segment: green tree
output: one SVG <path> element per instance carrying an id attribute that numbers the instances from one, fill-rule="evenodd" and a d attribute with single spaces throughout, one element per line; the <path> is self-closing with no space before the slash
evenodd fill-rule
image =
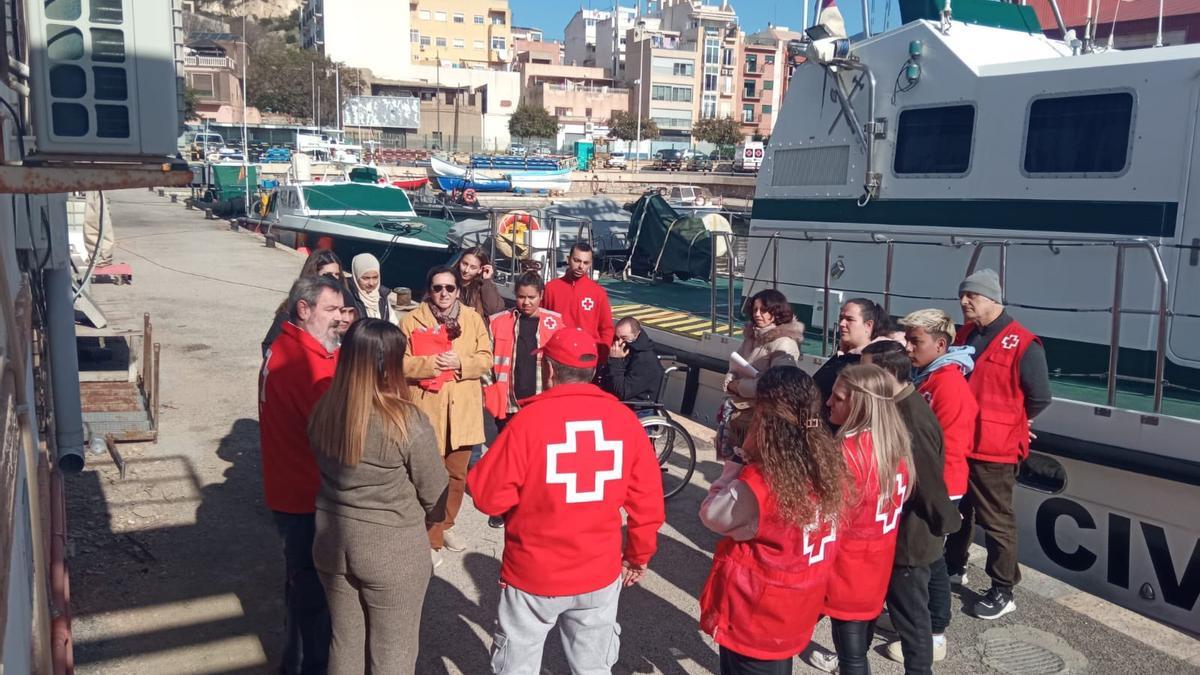
<path id="1" fill-rule="evenodd" d="M 692 136 L 694 140 L 708 142 L 720 147 L 735 145 L 743 139 L 743 135 L 740 124 L 730 116 L 723 118 L 706 118 L 696 121 L 692 128 Z"/>
<path id="2" fill-rule="evenodd" d="M 279 113 L 298 119 L 313 120 L 313 102 L 314 98 L 313 75 L 315 69 L 315 83 L 319 98 L 320 118 L 323 124 L 332 124 L 336 121 L 335 63 L 314 51 L 301 49 L 287 42 L 280 34 L 264 33 L 257 37 L 251 31 L 249 57 L 247 67 L 247 95 L 249 104 L 265 112 Z M 349 77 L 340 77 L 342 101 L 352 93 L 349 87 Z"/>
<path id="3" fill-rule="evenodd" d="M 635 114 L 623 111 L 614 111 L 608 121 L 609 137 L 627 141 L 636 141 L 638 137 L 637 119 Z M 641 127 L 641 140 L 659 138 L 660 131 L 656 123 L 647 117 L 643 117 Z"/>
<path id="4" fill-rule="evenodd" d="M 185 120 L 195 119 L 197 116 L 197 105 L 199 97 L 193 87 L 187 86 L 184 92 Z"/>
<path id="5" fill-rule="evenodd" d="M 557 118 L 550 114 L 543 108 L 539 106 L 521 103 L 511 117 L 509 123 L 510 136 L 523 139 L 534 138 L 553 138 L 557 136 L 559 125 Z"/>

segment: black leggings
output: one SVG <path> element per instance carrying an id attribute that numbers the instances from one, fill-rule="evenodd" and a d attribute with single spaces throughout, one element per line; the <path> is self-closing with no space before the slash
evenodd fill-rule
<path id="1" fill-rule="evenodd" d="M 720 655 L 720 675 L 792 675 L 792 657 L 778 660 L 765 660 L 757 659 L 740 654 L 722 646 L 719 651 Z"/>
<path id="2" fill-rule="evenodd" d="M 867 659 L 868 651 L 874 634 L 875 620 L 865 621 L 843 621 L 831 618 L 833 641 L 838 658 L 840 675 L 870 675 L 871 671 Z"/>

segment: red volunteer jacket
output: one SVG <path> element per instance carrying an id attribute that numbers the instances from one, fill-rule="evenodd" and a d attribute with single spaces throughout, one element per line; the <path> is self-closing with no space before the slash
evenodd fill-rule
<path id="1" fill-rule="evenodd" d="M 1024 393 L 1020 386 L 1020 363 L 1029 346 L 1040 339 L 1014 319 L 1001 334 L 994 337 L 982 354 L 976 356 L 974 369 L 968 381 L 979 407 L 979 418 L 974 449 L 968 456 L 973 459 L 998 463 L 1017 464 L 1029 455 L 1029 427 Z M 956 336 L 955 345 L 962 345 L 974 331 L 975 325 L 968 322 Z"/>
<path id="2" fill-rule="evenodd" d="M 261 455 L 265 501 L 268 508 L 274 511 L 301 514 L 313 513 L 320 480 L 314 454 L 308 440 L 308 421 L 315 404 L 331 383 L 336 368 L 337 352 L 329 353 L 313 336 L 287 321 L 268 351 L 260 374 L 259 389 L 259 412 Z"/>
<path id="3" fill-rule="evenodd" d="M 606 291 L 598 284 L 586 276 L 573 281 L 564 276 L 547 283 L 544 294 L 543 306 L 562 315 L 568 326 L 577 327 L 593 336 L 596 340 L 601 361 L 605 361 L 614 337 L 614 327 L 610 303 Z"/>
<path id="4" fill-rule="evenodd" d="M 966 492 L 968 471 L 967 458 L 974 450 L 976 429 L 978 424 L 979 408 L 975 396 L 960 369 L 955 364 L 948 364 L 934 371 L 921 383 L 918 390 L 927 401 L 940 422 L 943 431 L 945 452 L 944 475 L 948 496 L 953 499 L 963 496 Z"/>
<path id="5" fill-rule="evenodd" d="M 527 401 L 468 475 L 467 484 L 477 509 L 489 515 L 505 515 L 505 542 L 501 570 L 501 580 L 527 593 L 548 596 L 571 596 L 595 591 L 612 583 L 620 574 L 623 559 L 644 566 L 657 550 L 657 532 L 665 520 L 661 474 L 652 447 L 636 415 L 613 397 L 592 384 L 559 385 Z M 627 516 L 626 542 L 622 551 L 622 508 Z"/>
<path id="6" fill-rule="evenodd" d="M 515 366 L 516 332 L 518 310 L 512 309 L 493 314 L 489 320 L 489 329 L 493 337 L 493 353 L 494 357 L 493 376 L 493 383 L 483 387 L 484 402 L 485 408 L 497 419 L 507 419 L 512 385 L 512 379 Z M 563 327 L 562 316 L 558 313 L 539 307 L 535 314 L 539 319 L 537 334 L 537 347 L 544 346 L 551 336 Z M 540 364 L 542 358 L 540 354 L 535 357 Z"/>
<path id="7" fill-rule="evenodd" d="M 821 612 L 827 584 L 836 552 L 836 529 L 831 523 L 822 523 L 803 528 L 782 519 L 777 510 L 777 504 L 757 464 L 749 464 L 737 477 L 751 489 L 759 506 L 759 523 L 754 539 L 740 542 L 726 536 L 717 546 L 710 575 L 700 598 L 701 628 L 722 646 L 752 658 L 768 660 L 786 659 L 799 653 L 808 645 Z"/>
<path id="8" fill-rule="evenodd" d="M 910 480 L 907 467 L 901 466 L 897 475 L 896 494 L 890 499 L 880 499 L 878 475 L 873 453 L 872 439 L 869 431 L 862 431 L 845 439 L 843 449 L 853 482 L 849 489 L 850 500 L 846 507 L 838 534 L 838 553 L 834 563 L 825 598 L 825 614 L 840 620 L 850 621 L 875 619 L 881 612 L 892 571 L 899 522 L 903 503 L 909 492 Z"/>

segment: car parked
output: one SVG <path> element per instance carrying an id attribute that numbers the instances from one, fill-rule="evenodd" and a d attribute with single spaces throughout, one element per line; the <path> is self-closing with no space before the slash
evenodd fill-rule
<path id="1" fill-rule="evenodd" d="M 663 149 L 655 153 L 654 168 L 661 170 L 673 171 L 677 171 L 683 168 L 685 160 L 683 150 L 675 149 Z"/>
<path id="2" fill-rule="evenodd" d="M 622 152 L 612 152 L 610 155 L 605 165 L 610 168 L 616 168 L 623 169 L 627 168 L 627 163 L 628 165 L 626 154 Z"/>
<path id="3" fill-rule="evenodd" d="M 688 158 L 686 166 L 686 170 L 690 171 L 705 172 L 711 172 L 714 167 L 714 161 L 710 156 L 702 153 L 694 153 Z"/>

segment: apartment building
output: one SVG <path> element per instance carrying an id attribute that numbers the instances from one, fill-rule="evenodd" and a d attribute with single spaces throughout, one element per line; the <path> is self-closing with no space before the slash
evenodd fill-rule
<path id="1" fill-rule="evenodd" d="M 411 24 L 409 39 L 411 45 L 412 63 L 428 65 L 438 63 L 452 67 L 479 68 L 505 67 L 514 60 L 511 12 L 507 0 L 414 0 L 409 3 Z"/>
<path id="2" fill-rule="evenodd" d="M 564 61 L 564 48 L 563 43 L 555 41 L 540 41 L 514 40 L 515 63 L 536 63 L 548 65 L 562 65 Z"/>
<path id="3" fill-rule="evenodd" d="M 627 32 L 634 28 L 637 18 L 636 8 L 618 6 L 615 16 L 611 13 L 606 17 L 597 21 L 595 29 L 595 65 L 606 69 L 612 77 L 619 79 L 623 77 L 627 42 Z"/>
<path id="4" fill-rule="evenodd" d="M 511 36 L 514 41 L 542 42 L 544 38 L 544 34 L 542 30 L 538 28 L 513 26 L 511 29 Z"/>
<path id="5" fill-rule="evenodd" d="M 186 42 L 184 49 L 184 72 L 186 84 L 195 97 L 196 116 L 200 119 L 222 124 L 242 123 L 243 103 L 241 83 L 241 52 L 238 44 L 239 36 L 230 34 L 208 33 Z M 245 107 L 245 121 L 251 125 L 261 122 L 261 114 L 255 107 Z"/>
<path id="6" fill-rule="evenodd" d="M 790 66 L 788 55 L 788 43 L 803 37 L 800 33 L 791 31 L 784 27 L 768 27 L 768 29 L 743 37 L 741 64 L 737 88 L 741 95 L 739 110 L 737 117 L 742 124 L 742 130 L 748 136 L 756 134 L 767 136 L 771 134 L 789 82 Z"/>
<path id="7" fill-rule="evenodd" d="M 353 68 L 365 68 L 382 77 L 402 78 L 407 76 L 407 68 L 411 60 L 410 42 L 402 38 L 410 29 L 410 8 L 395 0 L 307 0 L 300 11 L 300 43 L 303 48 L 315 50 L 332 60 Z M 506 5 L 506 0 L 498 0 Z"/>
<path id="8" fill-rule="evenodd" d="M 598 67 L 521 63 L 518 68 L 522 79 L 522 96 L 525 103 L 542 107 L 557 118 L 560 124 L 558 147 L 569 147 L 574 141 L 608 136 L 607 121 L 615 111 L 629 110 L 630 91 L 617 85 L 608 75 L 605 69 Z"/>
<path id="9" fill-rule="evenodd" d="M 609 18 L 610 13 L 605 11 L 586 9 L 581 8 L 572 16 L 564 30 L 565 61 L 567 65 L 585 66 L 593 67 L 598 65 L 596 53 L 597 45 L 597 22 Z"/>

